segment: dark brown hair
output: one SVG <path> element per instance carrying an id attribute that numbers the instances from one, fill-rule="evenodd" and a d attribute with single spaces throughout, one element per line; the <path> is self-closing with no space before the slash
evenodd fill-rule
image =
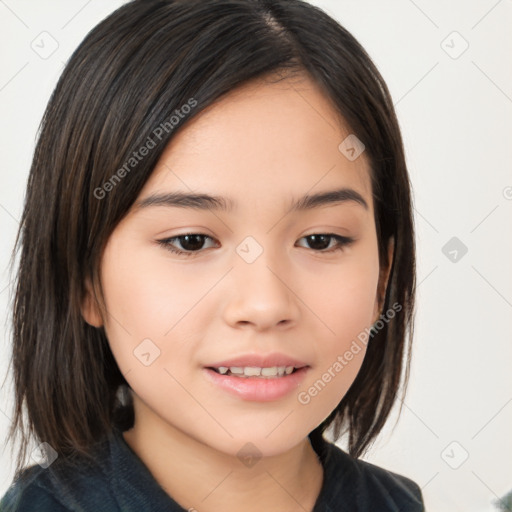
<path id="1" fill-rule="evenodd" d="M 92 446 L 114 427 L 131 424 L 134 409 L 119 394 L 127 385 L 111 353 L 103 328 L 88 326 L 80 313 L 87 277 L 102 300 L 99 266 L 102 252 L 112 231 L 131 207 L 171 138 L 193 117 L 222 96 L 251 79 L 270 76 L 290 77 L 295 73 L 306 73 L 328 97 L 349 128 L 366 145 L 365 153 L 369 161 L 381 268 L 392 265 L 381 311 L 399 303 L 402 311 L 384 324 L 369 343 L 363 365 L 352 386 L 331 415 L 309 435 L 316 440 L 331 425 L 336 438 L 348 431 L 350 453 L 358 458 L 382 429 L 401 387 L 405 390 L 408 381 L 415 287 L 415 249 L 411 193 L 400 130 L 388 88 L 369 56 L 353 36 L 322 10 L 300 0 L 133 0 L 115 11 L 89 33 L 67 63 L 44 114 L 30 172 L 23 214 L 13 254 L 21 248 L 13 309 L 13 368 L 16 403 L 9 439 L 21 436 L 18 470 L 26 457 L 29 437 L 53 446 L 61 459 L 89 453 Z M 155 145 L 121 182 L 111 186 L 107 197 L 99 197 L 106 183 L 150 139 Z M 155 133 L 155 127 L 163 127 L 192 98 L 195 104 L 174 128 Z M 388 241 L 394 244 L 393 262 L 388 262 Z"/>

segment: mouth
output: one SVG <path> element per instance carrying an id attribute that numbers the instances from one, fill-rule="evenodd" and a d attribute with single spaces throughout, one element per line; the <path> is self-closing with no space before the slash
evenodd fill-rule
<path id="1" fill-rule="evenodd" d="M 216 366 L 204 367 L 204 375 L 206 379 L 213 387 L 245 401 L 262 402 L 268 402 L 286 398 L 291 396 L 303 382 L 310 369 L 309 365 L 303 366 L 238 366 Z"/>
<path id="2" fill-rule="evenodd" d="M 285 377 L 294 373 L 304 367 L 286 366 L 262 367 L 257 367 L 253 366 L 243 367 L 231 366 L 233 367 L 222 366 L 217 367 L 208 367 L 207 369 L 211 370 L 221 375 L 243 378 L 248 378 L 255 377 L 263 379 L 273 379 Z"/>
<path id="3" fill-rule="evenodd" d="M 205 378 L 215 390 L 220 390 L 245 401 L 266 402 L 290 397 L 304 381 L 311 368 L 307 363 L 287 354 L 275 352 L 263 354 L 253 353 L 239 354 L 231 358 L 212 362 L 203 368 Z"/>

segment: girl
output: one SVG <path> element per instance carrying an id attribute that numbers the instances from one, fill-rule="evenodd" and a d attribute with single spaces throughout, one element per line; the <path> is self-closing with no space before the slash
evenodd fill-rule
<path id="1" fill-rule="evenodd" d="M 14 307 L 13 361 L 16 403 L 10 438 L 22 435 L 16 477 L 0 505 L 6 511 L 341 511 L 423 511 L 421 488 L 411 480 L 359 459 L 385 424 L 399 390 L 407 384 L 414 307 L 415 260 L 411 194 L 400 131 L 388 89 L 373 63 L 358 42 L 325 12 L 299 0 L 135 0 L 124 5 L 93 29 L 69 60 L 46 109 L 29 179 L 24 212 L 16 246 L 21 248 Z M 43 460 L 24 469 L 30 439 L 36 439 Z M 332 443 L 344 435 L 348 436 L 348 453 Z"/>

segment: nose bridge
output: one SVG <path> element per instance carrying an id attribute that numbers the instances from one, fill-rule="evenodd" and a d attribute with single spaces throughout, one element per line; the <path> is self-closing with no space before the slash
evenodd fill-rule
<path id="1" fill-rule="evenodd" d="M 288 295 L 285 292 L 287 289 L 284 283 L 286 279 L 284 267 L 283 255 L 278 254 L 277 250 L 272 248 L 269 243 L 270 237 L 261 243 L 252 236 L 247 236 L 239 245 L 236 249 L 238 256 L 235 267 L 237 282 L 250 288 L 251 293 L 255 294 L 261 292 L 272 295 L 276 294 L 281 295 Z"/>
<path id="2" fill-rule="evenodd" d="M 247 236 L 236 249 L 237 255 L 235 261 L 232 276 L 234 290 L 226 310 L 226 318 L 232 324 L 240 322 L 256 324 L 260 327 L 275 325 L 284 321 L 290 321 L 295 319 L 298 313 L 297 305 L 294 300 L 294 296 L 288 285 L 289 273 L 286 269 L 287 265 L 278 251 L 265 246 L 253 237 Z"/>

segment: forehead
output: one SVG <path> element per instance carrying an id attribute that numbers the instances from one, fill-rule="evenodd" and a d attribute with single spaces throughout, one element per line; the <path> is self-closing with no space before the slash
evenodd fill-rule
<path id="1" fill-rule="evenodd" d="M 196 189 L 218 195 L 229 195 L 243 201 L 255 205 L 264 200 L 274 199 L 283 203 L 283 196 L 298 197 L 323 190 L 344 187 L 356 189 L 372 207 L 369 167 L 364 152 L 352 162 L 340 148 L 340 144 L 351 135 L 350 130 L 325 94 L 305 74 L 275 82 L 269 77 L 254 80 L 230 92 L 205 109 L 180 128 L 169 143 L 141 194 L 159 191 L 179 190 L 189 192 Z"/>

